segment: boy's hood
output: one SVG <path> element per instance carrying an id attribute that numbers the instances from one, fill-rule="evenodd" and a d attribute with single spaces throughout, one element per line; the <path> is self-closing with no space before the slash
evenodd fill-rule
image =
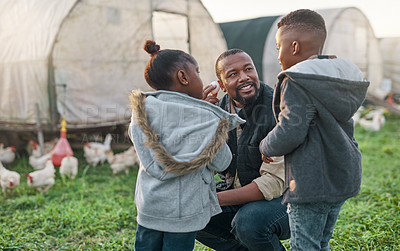
<path id="1" fill-rule="evenodd" d="M 369 83 L 369 82 L 363 79 L 363 74 L 356 65 L 345 59 L 337 58 L 332 59 L 312 59 L 301 62 L 286 70 L 281 72 L 277 77 L 282 79 L 285 75 L 292 80 L 294 84 L 298 84 L 315 99 L 319 101 L 338 121 L 346 121 L 350 119 L 364 101 Z"/>

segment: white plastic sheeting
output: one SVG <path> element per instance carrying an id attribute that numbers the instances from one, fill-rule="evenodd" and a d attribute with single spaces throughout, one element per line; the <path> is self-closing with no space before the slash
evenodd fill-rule
<path id="1" fill-rule="evenodd" d="M 58 124 L 59 115 L 65 114 L 69 128 L 91 128 L 119 124 L 129 121 L 130 113 L 128 95 L 131 90 L 137 88 L 149 90 L 143 76 L 144 68 L 150 57 L 143 49 L 145 39 L 154 39 L 161 45 L 161 49 L 176 48 L 190 52 L 198 61 L 204 85 L 215 79 L 214 64 L 218 55 L 226 49 L 225 41 L 221 32 L 199 0 L 150 0 L 146 1 L 116 0 L 1 0 L 0 5 L 0 66 L 0 124 L 11 124 L 26 125 L 35 123 L 35 103 L 39 104 L 41 118 L 44 125 Z M 56 95 L 56 101 L 52 100 L 52 90 Z"/>
<path id="2" fill-rule="evenodd" d="M 384 69 L 384 78 L 389 80 L 391 85 L 387 91 L 390 91 L 396 94 L 400 94 L 400 37 L 394 37 L 390 38 L 384 38 L 380 40 L 380 46 L 382 53 Z"/>
<path id="3" fill-rule="evenodd" d="M 0 121 L 4 121 L 14 123 L 35 123 L 35 103 L 38 103 L 41 111 L 41 116 L 45 122 L 50 119 L 49 113 L 48 80 L 48 56 L 51 51 L 58 31 L 62 22 L 74 4 L 76 0 L 42 1 L 23 0 L 5 1 L 0 1 L 0 54 Z"/>
<path id="4" fill-rule="evenodd" d="M 382 79 L 383 75 L 383 66 L 381 53 L 379 47 L 379 43 L 370 25 L 368 20 L 362 12 L 356 8 L 351 7 L 349 8 L 331 9 L 315 10 L 324 18 L 328 34 L 322 54 L 331 54 L 339 57 L 346 58 L 355 63 L 364 73 L 364 77 L 370 81 L 370 86 L 367 93 L 382 99 L 384 95 L 381 90 Z M 277 31 L 277 24 L 283 16 L 277 19 L 269 31 L 264 48 L 263 63 L 263 70 L 264 81 L 272 86 L 277 82 L 276 76 L 281 71 L 278 59 L 278 52 L 276 48 L 275 35 Z"/>

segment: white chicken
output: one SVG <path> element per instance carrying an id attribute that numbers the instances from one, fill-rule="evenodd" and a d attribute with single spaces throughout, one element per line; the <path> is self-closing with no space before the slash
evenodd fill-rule
<path id="1" fill-rule="evenodd" d="M 371 111 L 363 117 L 359 119 L 359 125 L 368 130 L 377 131 L 379 131 L 384 125 L 385 124 L 384 109 L 377 109 Z"/>
<path id="2" fill-rule="evenodd" d="M 13 193 L 13 189 L 19 185 L 20 181 L 20 174 L 14 171 L 7 170 L 0 161 L 0 182 L 2 189 L 4 197 L 6 197 L 7 190 L 10 190 L 10 193 L 11 197 Z"/>
<path id="3" fill-rule="evenodd" d="M 87 162 L 90 166 L 96 166 L 100 163 L 102 163 L 103 164 L 105 162 L 106 158 L 105 152 L 104 152 L 97 148 L 91 148 L 89 143 L 87 141 L 84 146 L 83 148 L 84 152 L 84 156 Z"/>
<path id="4" fill-rule="evenodd" d="M 114 153 L 110 150 L 106 151 L 107 160 L 109 163 L 114 175 L 120 172 L 124 172 L 129 175 L 129 167 L 132 166 L 139 165 L 139 159 L 135 149 L 132 145 L 129 149 L 121 153 L 114 155 Z"/>
<path id="5" fill-rule="evenodd" d="M 99 163 L 103 164 L 106 160 L 106 156 L 105 153 L 106 151 L 111 149 L 111 144 L 112 138 L 111 134 L 107 134 L 103 143 L 95 142 L 86 142 L 83 148 L 84 152 L 84 156 L 86 160 L 91 166 L 95 166 L 99 164 Z"/>
<path id="6" fill-rule="evenodd" d="M 44 155 L 39 157 L 35 157 L 34 155 L 29 156 L 29 163 L 35 170 L 39 170 L 44 168 L 46 164 L 47 160 L 51 159 L 52 152 L 45 154 Z"/>
<path id="7" fill-rule="evenodd" d="M 363 110 L 364 112 L 364 107 L 360 106 L 360 107 L 353 116 L 352 119 L 353 117 L 354 126 L 358 124 L 361 117 Z"/>
<path id="8" fill-rule="evenodd" d="M 4 163 L 9 163 L 13 162 L 15 158 L 15 154 L 16 148 L 15 146 L 11 146 L 4 148 L 4 145 L 2 144 L 0 144 L 0 161 Z"/>
<path id="9" fill-rule="evenodd" d="M 76 176 L 78 171 L 78 160 L 76 157 L 72 156 L 67 156 L 62 159 L 59 171 L 61 176 L 63 177 L 65 176 L 69 176 L 72 180 L 75 179 Z"/>
<path id="10" fill-rule="evenodd" d="M 31 152 L 30 154 L 36 157 L 38 157 L 42 156 L 38 143 L 35 141 L 30 140 L 28 143 L 27 149 L 28 153 Z M 50 153 L 58 141 L 58 138 L 54 138 L 53 140 L 46 142 L 44 142 L 43 147 L 43 154 L 45 154 Z"/>
<path id="11" fill-rule="evenodd" d="M 47 193 L 48 189 L 52 186 L 54 185 L 55 181 L 54 176 L 55 178 L 55 169 L 53 164 L 51 160 L 47 160 L 45 168 L 41 169 L 42 170 L 35 171 L 25 175 L 28 178 L 27 181 L 28 186 L 36 189 L 42 193 Z"/>
<path id="12" fill-rule="evenodd" d="M 100 150 L 104 152 L 111 149 L 112 134 L 107 134 L 105 138 L 103 143 L 95 142 L 88 142 L 90 147 L 91 148 L 95 148 Z"/>

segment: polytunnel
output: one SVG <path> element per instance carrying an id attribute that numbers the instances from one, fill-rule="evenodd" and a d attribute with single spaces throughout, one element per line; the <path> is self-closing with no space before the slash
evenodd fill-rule
<path id="1" fill-rule="evenodd" d="M 374 34 L 369 22 L 365 15 L 359 9 L 352 7 L 346 8 L 314 10 L 322 15 L 325 21 L 328 34 L 322 54 L 331 54 L 348 59 L 355 63 L 364 73 L 364 77 L 371 82 L 368 92 L 369 94 L 383 99 L 383 94 L 381 90 L 383 71 L 382 59 L 378 41 Z M 283 16 L 274 16 L 224 23 L 220 23 L 221 28 L 227 41 L 228 48 L 240 48 L 247 52 L 253 59 L 258 71 L 260 79 L 272 87 L 274 86 L 277 80 L 276 76 L 281 70 L 278 60 L 278 51 L 276 48 L 275 35 L 277 31 L 277 24 Z"/>
<path id="2" fill-rule="evenodd" d="M 389 37 L 380 39 L 380 46 L 382 54 L 383 62 L 383 75 L 386 80 L 389 81 L 388 83 L 387 91 L 400 96 L 400 37 Z"/>
<path id="3" fill-rule="evenodd" d="M 0 131 L 35 131 L 38 116 L 44 131 L 57 132 L 61 115 L 65 115 L 68 131 L 111 126 L 127 123 L 131 115 L 128 96 L 132 89 L 150 90 L 144 79 L 144 69 L 150 57 L 142 48 L 146 39 L 154 39 L 164 49 L 181 49 L 193 55 L 199 64 L 204 85 L 215 79 L 214 64 L 219 54 L 227 48 L 220 27 L 215 24 L 208 12 L 199 0 L 147 0 L 141 1 L 119 0 L 4 0 L 0 2 L 0 48 Z"/>

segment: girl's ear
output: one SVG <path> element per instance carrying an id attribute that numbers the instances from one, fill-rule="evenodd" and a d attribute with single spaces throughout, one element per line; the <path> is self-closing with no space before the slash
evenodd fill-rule
<path id="1" fill-rule="evenodd" d="M 292 44 L 292 54 L 295 55 L 299 54 L 300 52 L 300 43 L 297 41 L 293 41 Z"/>
<path id="2" fill-rule="evenodd" d="M 177 75 L 179 83 L 183 85 L 188 85 L 189 83 L 189 78 L 186 72 L 182 69 L 181 69 L 177 71 Z"/>

